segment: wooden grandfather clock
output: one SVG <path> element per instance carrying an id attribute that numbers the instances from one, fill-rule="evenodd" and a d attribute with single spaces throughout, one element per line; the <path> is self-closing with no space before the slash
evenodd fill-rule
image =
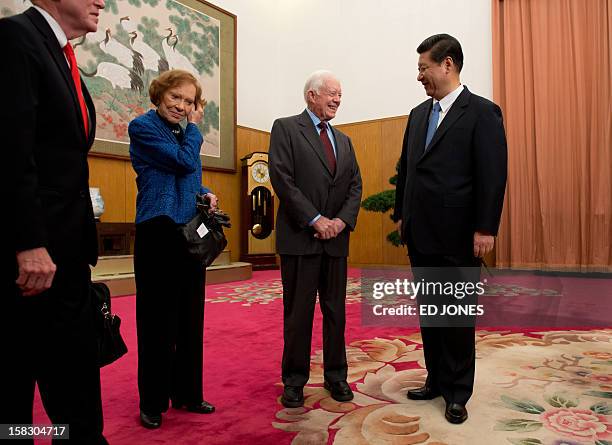
<path id="1" fill-rule="evenodd" d="M 252 263 L 253 270 L 278 269 L 275 250 L 274 209 L 274 193 L 270 180 L 268 162 L 268 152 L 253 152 L 241 159 L 242 165 L 241 198 L 242 214 L 241 241 L 241 261 Z"/>

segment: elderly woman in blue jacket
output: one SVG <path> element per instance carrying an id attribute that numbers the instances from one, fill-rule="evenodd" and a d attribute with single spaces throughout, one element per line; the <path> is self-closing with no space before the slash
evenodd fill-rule
<path id="1" fill-rule="evenodd" d="M 156 108 L 135 119 L 129 124 L 130 154 L 133 167 L 137 174 L 137 202 L 134 259 L 138 348 L 138 383 L 140 399 L 140 421 L 143 426 L 152 429 L 161 427 L 161 414 L 167 410 L 171 399 L 173 408 L 182 408 L 199 413 L 213 413 L 214 407 L 203 399 L 203 326 L 205 271 L 198 262 L 188 257 L 178 229 L 196 215 L 196 194 L 203 193 L 209 196 L 213 210 L 217 204 L 217 197 L 202 185 L 202 171 L 200 152 L 203 138 L 197 125 L 202 119 L 204 102 L 201 87 L 197 79 L 187 71 L 172 70 L 163 73 L 150 84 L 149 95 Z"/>

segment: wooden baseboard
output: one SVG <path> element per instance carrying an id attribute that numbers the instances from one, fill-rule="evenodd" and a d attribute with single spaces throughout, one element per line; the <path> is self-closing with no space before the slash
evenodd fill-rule
<path id="1" fill-rule="evenodd" d="M 133 261 L 131 256 L 124 256 L 120 257 L 113 257 L 104 259 L 98 267 L 97 265 L 92 274 L 92 282 L 104 282 L 110 289 L 112 297 L 130 295 L 134 295 L 136 291 L 133 268 Z M 250 263 L 240 262 L 229 263 L 222 259 L 219 264 L 214 264 L 206 269 L 206 285 L 237 281 L 249 280 L 252 276 L 252 266 Z"/>

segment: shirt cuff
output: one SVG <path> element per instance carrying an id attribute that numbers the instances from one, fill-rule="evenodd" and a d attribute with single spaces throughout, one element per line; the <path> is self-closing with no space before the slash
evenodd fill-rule
<path id="1" fill-rule="evenodd" d="M 323 215 L 319 214 L 313 218 L 309 223 L 309 226 L 311 226 L 315 224 L 318 219 Z"/>

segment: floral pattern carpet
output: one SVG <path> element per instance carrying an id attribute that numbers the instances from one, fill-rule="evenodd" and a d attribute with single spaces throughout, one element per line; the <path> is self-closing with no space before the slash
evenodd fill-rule
<path id="1" fill-rule="evenodd" d="M 323 387 L 322 351 L 318 348 L 311 361 L 311 378 L 305 389 L 305 404 L 303 408 L 283 409 L 278 396 L 276 414 L 271 426 L 287 435 L 280 443 L 352 445 L 380 444 L 401 445 L 419 444 L 434 445 L 492 445 L 503 444 L 528 445 L 612 445 L 612 329 L 558 330 L 537 329 L 481 330 L 477 332 L 477 370 L 475 392 L 468 405 L 470 419 L 461 425 L 451 425 L 444 418 L 444 400 L 440 398 L 430 401 L 411 401 L 406 398 L 407 390 L 423 385 L 426 377 L 420 334 L 396 328 L 371 333 L 362 328 L 348 335 L 349 382 L 355 393 L 354 401 L 343 403 L 335 402 Z M 576 290 L 585 288 L 584 283 L 521 275 L 517 277 L 500 277 L 486 287 L 486 296 L 504 298 L 518 296 L 540 298 L 582 295 Z M 243 282 L 216 286 L 216 292 L 207 294 L 207 303 L 235 303 L 239 306 L 275 305 L 282 302 L 282 283 L 278 275 Z M 358 313 L 355 306 L 361 302 L 364 280 L 377 280 L 371 274 L 367 277 L 352 269 L 349 273 L 347 288 L 347 320 Z M 594 282 L 599 294 L 605 282 Z M 278 394 L 282 393 L 282 383 L 277 380 Z"/>
<path id="2" fill-rule="evenodd" d="M 264 280 L 251 280 L 244 282 L 217 285 L 215 294 L 206 297 L 206 302 L 215 303 L 238 303 L 245 306 L 249 306 L 253 304 L 268 304 L 276 300 L 282 299 L 282 283 L 280 278 Z M 560 291 L 553 288 L 543 288 L 533 287 L 512 283 L 501 283 L 497 282 L 487 286 L 484 296 L 502 296 L 509 297 L 521 295 L 526 295 L 535 297 L 542 296 L 560 296 Z M 351 304 L 360 303 L 362 299 L 362 286 L 367 285 L 366 280 L 373 282 L 379 280 L 374 277 L 365 279 L 355 276 L 349 276 L 347 282 L 346 303 Z"/>
<path id="3" fill-rule="evenodd" d="M 533 333 L 480 331 L 477 335 L 477 372 L 475 393 L 468 405 L 470 417 L 464 425 L 450 425 L 443 417 L 444 403 L 441 398 L 430 401 L 410 401 L 406 399 L 406 390 L 423 385 L 426 378 L 419 334 L 353 341 L 348 349 L 350 382 L 355 392 L 355 399 L 347 404 L 334 401 L 322 387 L 322 353 L 313 356 L 311 379 L 305 390 L 306 403 L 303 408 L 285 409 L 280 405 L 273 426 L 293 436 L 292 444 L 321 444 L 348 445 L 387 444 L 399 445 L 410 444 L 445 445 L 455 444 L 580 445 L 585 444 L 612 445 L 612 329 L 584 331 L 556 331 Z"/>
<path id="4" fill-rule="evenodd" d="M 612 333 L 610 303 L 612 286 L 609 279 L 534 277 L 523 274 L 501 277 L 486 290 L 498 306 L 518 295 L 537 304 L 525 304 L 525 314 L 535 314 L 539 321 L 542 307 L 576 303 L 576 310 L 596 312 L 606 329 L 574 325 L 574 330 L 538 328 L 480 328 L 477 337 L 477 361 L 475 393 L 468 405 L 470 417 L 463 425 L 451 425 L 444 420 L 444 400 L 407 401 L 406 390 L 423 385 L 426 376 L 419 330 L 402 325 L 367 325 L 362 316 L 362 280 L 372 279 L 363 270 L 349 269 L 346 334 L 350 383 L 356 397 L 351 403 L 337 403 L 322 387 L 322 316 L 316 309 L 313 324 L 311 379 L 305 389 L 306 401 L 304 408 L 286 409 L 280 404 L 283 325 L 282 287 L 278 271 L 255 271 L 252 280 L 206 286 L 204 349 L 204 396 L 218 408 L 213 415 L 201 415 L 171 408 L 163 414 L 163 427 L 153 431 L 141 427 L 138 420 L 137 355 L 135 297 L 127 296 L 113 299 L 113 311 L 122 318 L 121 330 L 129 350 L 120 360 L 101 369 L 105 436 L 112 445 L 156 444 L 205 445 L 407 445 L 414 444 L 437 445 L 612 445 Z M 33 423 L 50 425 L 37 391 Z M 36 444 L 45 445 L 51 441 L 37 439 Z"/>

